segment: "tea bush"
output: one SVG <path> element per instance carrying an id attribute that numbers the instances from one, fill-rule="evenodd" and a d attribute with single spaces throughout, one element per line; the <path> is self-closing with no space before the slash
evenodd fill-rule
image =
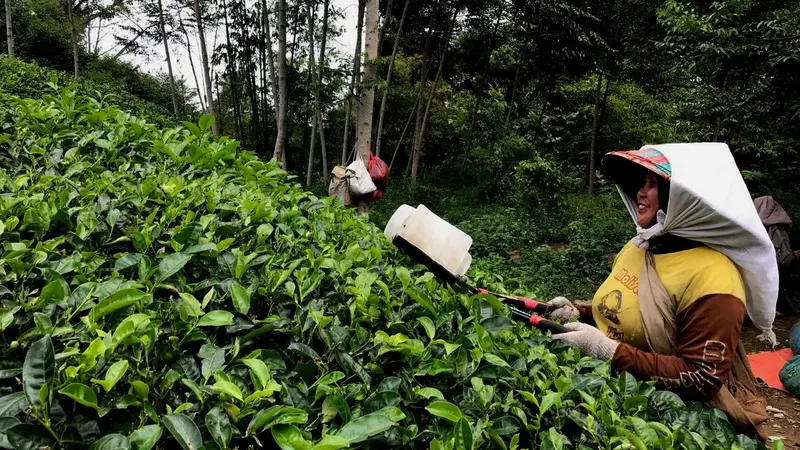
<path id="1" fill-rule="evenodd" d="M 37 98 L 59 86 L 75 85 L 78 94 L 95 97 L 99 96 L 138 116 L 150 119 L 161 125 L 172 125 L 176 120 L 169 112 L 122 89 L 103 84 L 96 83 L 84 78 L 77 79 L 67 73 L 42 67 L 34 63 L 28 63 L 21 60 L 0 55 L 0 91 L 24 98 Z"/>
<path id="2" fill-rule="evenodd" d="M 721 412 L 686 404 L 675 394 L 611 371 L 608 364 L 582 357 L 577 350 L 510 321 L 504 307 L 493 296 L 469 296 L 438 284 L 431 275 L 399 254 L 376 227 L 354 217 L 331 198 L 322 199 L 302 190 L 283 170 L 237 149 L 237 141 L 213 137 L 208 131 L 214 119 L 206 115 L 197 123 L 163 129 L 67 88 L 62 94 L 29 101 L 0 93 L 0 237 L 0 448 L 182 449 L 266 448 L 331 450 L 362 447 L 546 449 L 621 448 L 764 448 L 763 444 L 735 434 Z M 474 271 L 473 282 L 492 289 L 505 289 L 496 276 Z"/>

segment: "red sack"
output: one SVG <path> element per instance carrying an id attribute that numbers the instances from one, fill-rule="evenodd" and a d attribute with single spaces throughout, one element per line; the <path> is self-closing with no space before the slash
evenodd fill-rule
<path id="1" fill-rule="evenodd" d="M 376 186 L 378 190 L 385 192 L 388 183 L 389 175 L 389 169 L 387 165 L 383 160 L 371 153 L 370 152 L 370 158 L 367 167 L 368 171 L 373 182 Z"/>

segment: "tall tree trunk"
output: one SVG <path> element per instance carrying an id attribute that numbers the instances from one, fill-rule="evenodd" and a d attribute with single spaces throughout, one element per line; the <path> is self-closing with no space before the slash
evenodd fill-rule
<path id="1" fill-rule="evenodd" d="M 259 111 L 256 87 L 254 58 L 249 34 L 248 17 L 248 12 L 245 5 L 243 5 L 242 15 L 241 32 L 243 37 L 242 44 L 244 47 L 244 78 L 251 109 L 251 130 L 255 139 L 255 147 L 258 153 L 266 153 L 265 149 L 261 141 L 262 131 L 260 123 Z"/>
<path id="2" fill-rule="evenodd" d="M 593 110 L 593 122 L 591 140 L 589 152 L 589 162 L 588 189 L 589 195 L 593 195 L 594 188 L 595 162 L 596 146 L 600 117 L 600 111 L 603 97 L 602 90 L 602 84 L 604 79 L 602 67 L 598 77 L 596 89 L 596 98 Z"/>
<path id="3" fill-rule="evenodd" d="M 178 11 L 179 24 L 182 31 L 186 40 L 187 52 L 193 77 L 196 85 L 196 91 L 201 107 L 204 111 L 206 108 L 199 82 L 194 64 L 191 49 L 191 43 L 188 32 L 182 19 L 181 11 Z"/>
<path id="4" fill-rule="evenodd" d="M 295 56 L 295 52 L 297 48 L 298 29 L 300 25 L 300 16 L 301 4 L 298 0 L 295 10 L 295 13 L 293 21 L 293 27 L 292 31 L 293 39 L 291 51 L 290 65 L 294 67 Z"/>
<path id="5" fill-rule="evenodd" d="M 77 29 L 76 30 L 75 18 L 73 12 L 73 4 L 74 0 L 67 0 L 68 18 L 70 23 L 71 33 L 71 43 L 73 54 L 74 76 L 79 78 L 79 51 Z"/>
<path id="6" fill-rule="evenodd" d="M 171 61 L 168 42 L 168 37 L 166 33 L 162 1 L 158 0 L 159 18 L 159 27 L 165 52 L 170 84 L 170 88 L 174 112 L 177 117 L 179 110 L 175 82 Z"/>
<path id="7" fill-rule="evenodd" d="M 314 21 L 316 13 L 315 8 L 315 2 L 311 2 L 308 7 L 308 21 L 309 59 L 310 65 L 309 70 L 311 74 L 313 90 L 313 96 L 314 108 L 312 118 L 310 146 L 309 150 L 306 179 L 306 186 L 310 187 L 312 183 L 313 165 L 315 146 L 316 142 L 318 121 L 317 122 L 318 112 L 318 94 L 315 56 L 314 41 Z"/>
<path id="8" fill-rule="evenodd" d="M 423 54 L 423 58 L 420 77 L 418 96 L 416 106 L 416 113 L 414 131 L 412 139 L 412 146 L 409 158 L 406 173 L 410 172 L 414 155 L 417 151 L 418 137 L 422 128 L 422 118 L 424 113 L 426 85 L 431 55 L 431 39 L 434 31 L 433 28 L 435 14 L 431 14 L 428 24 Z M 411 184 L 415 184 L 414 180 Z"/>
<path id="9" fill-rule="evenodd" d="M 218 122 L 220 133 L 223 128 L 223 120 L 226 120 L 225 115 L 225 109 L 223 108 L 222 101 L 220 93 L 220 89 L 219 74 L 215 72 L 214 76 L 216 89 L 216 103 L 215 107 L 218 112 L 218 116 L 216 122 Z"/>
<path id="10" fill-rule="evenodd" d="M 346 164 L 348 155 L 349 121 L 355 94 L 357 75 L 360 71 L 361 52 L 362 42 L 362 34 L 365 6 L 366 0 L 359 0 L 357 18 L 357 37 L 353 60 L 353 70 L 346 102 L 344 121 L 344 131 L 341 164 Z"/>
<path id="11" fill-rule="evenodd" d="M 364 67 L 364 87 L 362 96 L 363 100 L 359 109 L 358 130 L 358 154 L 366 164 L 369 159 L 370 152 L 372 148 L 372 130 L 374 99 L 374 87 L 377 68 L 375 62 L 378 50 L 379 16 L 379 0 L 367 0 L 365 12 L 365 49 L 366 57 Z"/>
<path id="12" fill-rule="evenodd" d="M 98 20 L 97 32 L 95 40 L 94 48 L 94 52 L 97 53 L 97 49 L 99 48 L 99 41 L 101 36 L 102 24 L 102 18 L 101 16 Z"/>
<path id="13" fill-rule="evenodd" d="M 326 52 L 330 7 L 329 9 L 330 0 L 324 0 L 324 4 L 321 45 L 316 84 L 315 101 L 315 119 L 317 123 L 320 140 L 321 153 L 323 176 L 323 183 L 327 185 L 328 166 L 327 159 L 327 151 L 325 135 L 325 125 L 322 119 L 319 105 L 321 94 L 321 89 L 322 81 L 326 64 Z"/>
<path id="14" fill-rule="evenodd" d="M 519 57 L 512 86 L 509 102 L 504 125 L 504 129 L 508 127 L 513 110 L 517 87 L 519 81 L 520 71 L 522 64 L 522 55 L 519 55 Z"/>
<path id="15" fill-rule="evenodd" d="M 264 26 L 265 9 L 259 1 L 257 4 L 257 22 L 259 36 L 257 37 L 258 55 L 257 67 L 259 71 L 259 78 L 261 81 L 261 88 L 258 92 L 260 105 L 261 116 L 263 119 L 263 126 L 260 131 L 265 154 L 267 151 L 267 144 L 269 141 L 268 107 L 269 103 L 268 98 L 268 84 L 266 54 L 266 38 Z"/>
<path id="16" fill-rule="evenodd" d="M 206 44 L 202 16 L 200 6 L 200 0 L 194 0 L 194 12 L 196 21 L 197 31 L 199 36 L 201 56 L 203 74 L 207 107 L 207 112 L 215 116 L 217 115 L 216 109 L 214 101 L 210 74 L 209 61 Z M 219 131 L 220 127 L 216 119 L 212 127 L 212 132 L 216 135 L 220 135 Z"/>
<path id="17" fill-rule="evenodd" d="M 234 118 L 237 130 L 237 135 L 243 146 L 247 147 L 247 141 L 244 131 L 240 108 L 240 99 L 238 89 L 239 88 L 236 64 L 236 59 L 233 53 L 233 48 L 230 37 L 227 1 L 222 1 L 226 40 L 226 51 L 228 59 L 228 70 L 232 102 L 234 113 Z"/>
<path id="18" fill-rule="evenodd" d="M 266 0 L 261 0 L 263 12 L 263 24 L 265 32 L 265 43 L 267 55 L 268 71 L 272 94 L 275 112 L 276 124 L 278 124 L 279 109 L 279 90 L 275 66 L 274 62 L 275 56 L 274 56 L 272 39 L 269 18 L 269 11 Z"/>
<path id="19" fill-rule="evenodd" d="M 286 165 L 285 150 L 286 128 L 286 113 L 288 98 L 286 72 L 286 0 L 278 0 L 278 39 L 279 39 L 277 72 L 278 78 L 279 98 L 277 128 L 277 133 L 274 154 L 274 159 L 280 163 L 285 169 Z"/>
<path id="20" fill-rule="evenodd" d="M 385 37 L 386 31 L 390 23 L 390 19 L 392 15 L 393 7 L 394 0 L 388 0 L 385 16 L 384 24 L 380 28 L 380 32 L 378 40 L 378 56 L 381 56 L 381 51 Z"/>
<path id="21" fill-rule="evenodd" d="M 12 9 L 11 0 L 5 0 L 5 13 L 6 23 L 7 41 L 8 57 L 14 57 L 14 41 L 12 23 Z"/>
<path id="22" fill-rule="evenodd" d="M 450 27 L 446 34 L 441 57 L 432 88 L 430 92 L 422 121 L 420 132 L 417 138 L 417 142 L 415 146 L 415 150 L 412 154 L 411 181 L 412 185 L 416 184 L 419 170 L 419 163 L 421 156 L 424 137 L 429 115 L 430 109 L 438 87 L 442 74 L 443 67 L 446 57 L 452 32 L 455 27 L 455 21 L 458 10 L 456 7 L 453 12 Z"/>
<path id="23" fill-rule="evenodd" d="M 378 126 L 376 136 L 376 149 L 375 154 L 380 157 L 381 151 L 383 134 L 383 130 L 386 107 L 388 101 L 388 94 L 390 87 L 393 70 L 394 65 L 400 42 L 400 38 L 405 20 L 407 15 L 407 11 L 411 0 L 406 0 L 395 37 L 394 45 L 388 69 L 384 91 L 382 97 L 380 108 Z"/>

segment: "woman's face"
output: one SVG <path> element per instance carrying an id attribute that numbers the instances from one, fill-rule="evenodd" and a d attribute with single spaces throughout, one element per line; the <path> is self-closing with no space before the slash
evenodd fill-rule
<path id="1" fill-rule="evenodd" d="M 658 180 L 656 176 L 652 174 L 647 174 L 643 185 L 638 192 L 637 197 L 638 220 L 637 221 L 638 225 L 644 228 L 652 226 L 656 221 L 656 217 L 659 207 Z"/>

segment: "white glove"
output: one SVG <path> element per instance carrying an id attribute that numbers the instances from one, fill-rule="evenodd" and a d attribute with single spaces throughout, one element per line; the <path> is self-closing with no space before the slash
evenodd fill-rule
<path id="1" fill-rule="evenodd" d="M 610 361 L 620 343 L 607 337 L 599 329 L 587 324 L 574 322 L 565 324 L 564 327 L 571 331 L 553 335 L 551 338 L 564 341 L 579 348 L 583 354 L 590 356 L 596 359 Z"/>
<path id="2" fill-rule="evenodd" d="M 557 297 L 548 302 L 554 309 L 547 314 L 548 319 L 563 323 L 569 322 L 580 318 L 580 312 L 566 297 Z"/>

